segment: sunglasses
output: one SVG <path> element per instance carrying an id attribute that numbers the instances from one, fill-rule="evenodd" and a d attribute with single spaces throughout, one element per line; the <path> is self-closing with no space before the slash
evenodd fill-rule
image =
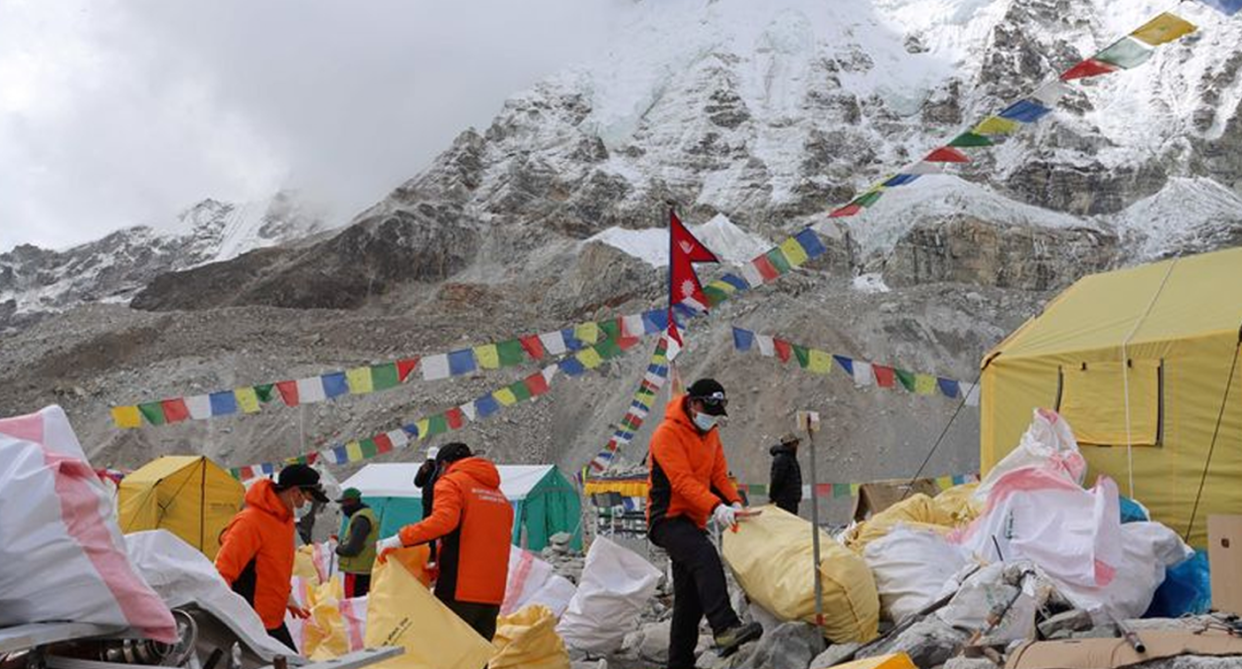
<path id="1" fill-rule="evenodd" d="M 707 405 L 712 406 L 727 407 L 728 401 L 723 392 L 716 391 L 707 395 L 699 396 L 695 398 L 703 402 Z"/>

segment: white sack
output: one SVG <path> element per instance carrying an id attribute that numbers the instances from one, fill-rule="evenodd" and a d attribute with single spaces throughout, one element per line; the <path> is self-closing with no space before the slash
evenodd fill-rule
<path id="1" fill-rule="evenodd" d="M 557 628 L 557 632 L 568 646 L 601 654 L 613 653 L 620 648 L 626 634 L 636 628 L 638 618 L 659 585 L 660 571 L 640 556 L 602 537 L 597 537 L 588 551 L 580 583 Z"/>
<path id="2" fill-rule="evenodd" d="M 880 598 L 881 612 L 887 619 L 897 622 L 917 612 L 936 599 L 943 586 L 967 563 L 967 555 L 960 547 L 950 543 L 938 532 L 898 524 L 888 535 L 868 544 L 863 556 L 874 577 Z"/>
<path id="3" fill-rule="evenodd" d="M 1018 446 L 993 467 L 982 479 L 974 494 L 974 498 L 981 503 L 985 503 L 992 488 L 1003 475 L 1023 467 L 1044 467 L 1059 473 L 1080 486 L 1084 483 L 1087 467 L 1085 459 L 1081 454 L 1071 427 L 1058 413 L 1046 409 L 1034 409 L 1032 422 L 1021 438 Z"/>
<path id="4" fill-rule="evenodd" d="M 233 632 L 263 660 L 270 661 L 277 655 L 289 655 L 289 650 L 269 636 L 256 612 L 243 598 L 232 591 L 219 574 L 213 563 L 200 552 L 177 536 L 165 530 L 154 530 L 134 533 L 125 536 L 129 558 L 145 579 L 170 608 L 193 604 L 210 613 Z"/>
<path id="5" fill-rule="evenodd" d="M 1121 525 L 1123 553 L 1114 578 L 1103 587 L 1089 587 L 1067 583 L 1058 583 L 1059 590 L 1078 607 L 1092 612 L 1103 611 L 1115 619 L 1131 619 L 1141 617 L 1149 607 L 1155 592 L 1164 580 L 1167 568 L 1192 557 L 1194 552 L 1173 530 L 1157 522 L 1134 522 Z"/>
<path id="6" fill-rule="evenodd" d="M 50 621 L 68 621 L 132 627 L 151 638 L 169 643 L 176 639 L 175 624 L 169 609 L 134 570 L 127 557 L 120 530 L 113 519 L 113 500 L 89 464 L 62 408 L 53 405 L 36 414 L 0 420 L 0 626 Z"/>
<path id="7" fill-rule="evenodd" d="M 510 550 L 505 599 L 502 604 L 501 615 L 509 615 L 531 604 L 537 604 L 547 607 L 557 619 L 564 613 L 576 591 L 576 587 L 567 579 L 555 573 L 551 564 L 537 557 L 533 553 L 511 545 Z"/>
<path id="8" fill-rule="evenodd" d="M 996 645 L 1033 638 L 1036 626 L 1035 616 L 1038 605 L 1037 594 L 1035 590 L 1036 580 L 1033 576 L 1023 581 L 1021 590 L 1004 580 L 1005 564 L 995 563 L 972 572 L 969 567 L 947 583 L 937 597 L 942 597 L 957 588 L 957 594 L 935 614 L 948 625 L 963 629 L 983 631 L 987 629 L 987 617 L 993 607 L 1006 602 L 1016 594 L 1016 599 L 997 625 L 980 640 L 980 645 Z"/>

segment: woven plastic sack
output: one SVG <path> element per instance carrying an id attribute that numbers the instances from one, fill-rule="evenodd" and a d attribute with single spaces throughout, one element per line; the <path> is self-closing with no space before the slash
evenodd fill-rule
<path id="1" fill-rule="evenodd" d="M 814 623 L 815 602 L 811 524 L 774 506 L 764 506 L 762 514 L 739 523 L 737 532 L 724 532 L 723 555 L 747 595 L 755 602 L 782 620 L 801 620 Z M 876 637 L 880 607 L 875 583 L 870 570 L 862 558 L 839 544 L 821 530 L 820 537 L 822 592 L 825 637 L 834 643 L 867 642 Z"/>
<path id="2" fill-rule="evenodd" d="M 177 637 L 171 611 L 131 565 L 121 533 L 114 520 L 113 501 L 89 463 L 63 410 L 55 405 L 30 415 L 0 420 L 0 534 L 0 627 L 47 621 L 70 621 L 130 627 L 153 639 L 172 643 Z"/>
<path id="3" fill-rule="evenodd" d="M 367 604 L 366 646 L 370 647 L 387 646 L 402 646 L 405 654 L 372 666 L 385 669 L 442 669 L 451 668 L 474 669 L 485 665 L 494 653 L 493 646 L 432 595 L 425 584 L 400 561 L 392 558 L 382 563 L 377 561 L 372 572 L 372 582 Z"/>
<path id="4" fill-rule="evenodd" d="M 898 622 L 934 601 L 944 584 L 967 563 L 967 557 L 960 547 L 950 544 L 941 533 L 899 524 L 888 535 L 870 543 L 864 551 L 864 558 L 874 577 L 880 598 L 881 612 L 887 619 Z"/>
<path id="5" fill-rule="evenodd" d="M 496 634 L 492 643 L 497 652 L 488 665 L 489 669 L 570 669 L 570 659 L 567 649 L 555 629 L 557 622 L 553 612 L 546 607 L 532 604 L 510 615 L 502 616 L 498 621 Z"/>
<path id="6" fill-rule="evenodd" d="M 501 609 L 501 615 L 508 615 L 533 604 L 546 606 L 557 619 L 563 614 L 576 591 L 576 587 L 567 579 L 555 573 L 551 564 L 536 557 L 534 553 L 511 545 L 505 597 Z"/>
<path id="7" fill-rule="evenodd" d="M 974 499 L 974 494 L 979 485 L 977 482 L 958 485 L 943 491 L 933 498 L 933 504 L 951 519 L 953 525 L 958 526 L 966 524 L 974 520 L 983 508 L 983 504 Z"/>
<path id="8" fill-rule="evenodd" d="M 845 544 L 856 553 L 862 554 L 868 544 L 887 535 L 898 524 L 946 533 L 953 527 L 955 522 L 952 514 L 925 494 L 916 493 L 897 503 L 856 526 L 852 532 L 845 537 Z"/>
<path id="9" fill-rule="evenodd" d="M 637 626 L 639 616 L 657 589 L 661 572 L 640 556 L 602 537 L 596 537 L 588 551 L 579 586 L 556 630 L 570 647 L 606 655 L 620 648 L 626 634 Z"/>
<path id="10" fill-rule="evenodd" d="M 986 503 L 989 494 L 1001 477 L 1010 472 L 1027 467 L 1043 467 L 1058 473 L 1081 487 L 1086 478 L 1087 464 L 1079 449 L 1071 427 L 1057 412 L 1046 409 L 1034 409 L 1032 422 L 1020 439 L 1018 446 L 1001 460 L 984 476 L 974 494 L 975 500 L 981 504 Z"/>

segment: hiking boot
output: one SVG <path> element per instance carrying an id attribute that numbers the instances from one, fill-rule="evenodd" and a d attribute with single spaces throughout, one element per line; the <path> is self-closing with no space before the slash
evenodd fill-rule
<path id="1" fill-rule="evenodd" d="M 718 656 L 722 658 L 732 655 L 744 644 L 762 637 L 763 629 L 759 623 L 752 622 L 745 624 L 738 624 L 721 633 L 714 636 Z"/>

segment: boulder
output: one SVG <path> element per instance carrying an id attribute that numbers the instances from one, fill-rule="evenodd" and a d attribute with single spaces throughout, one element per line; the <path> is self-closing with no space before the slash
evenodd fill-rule
<path id="1" fill-rule="evenodd" d="M 896 634 L 883 639 L 858 652 L 856 657 L 860 659 L 904 651 L 917 667 L 935 667 L 943 664 L 950 658 L 956 655 L 967 639 L 967 634 L 951 627 L 934 616 L 928 616 Z"/>
<path id="2" fill-rule="evenodd" d="M 848 643 L 831 645 L 819 655 L 812 660 L 809 669 L 826 669 L 851 660 L 862 646 L 861 643 L 853 642 Z"/>
<path id="3" fill-rule="evenodd" d="M 998 665 L 986 658 L 976 658 L 956 657 L 950 659 L 944 664 L 943 669 L 998 669 Z"/>
<path id="4" fill-rule="evenodd" d="M 825 649 L 825 642 L 820 632 L 812 625 L 800 622 L 788 622 L 780 625 L 749 647 L 742 650 L 749 651 L 745 659 L 734 665 L 734 669 L 806 669 L 813 659 Z"/>
<path id="5" fill-rule="evenodd" d="M 1048 639 L 1066 638 L 1073 632 L 1083 631 L 1092 628 L 1094 624 L 1092 617 L 1088 611 L 1076 609 L 1055 615 L 1038 624 L 1039 631 L 1043 638 Z"/>

